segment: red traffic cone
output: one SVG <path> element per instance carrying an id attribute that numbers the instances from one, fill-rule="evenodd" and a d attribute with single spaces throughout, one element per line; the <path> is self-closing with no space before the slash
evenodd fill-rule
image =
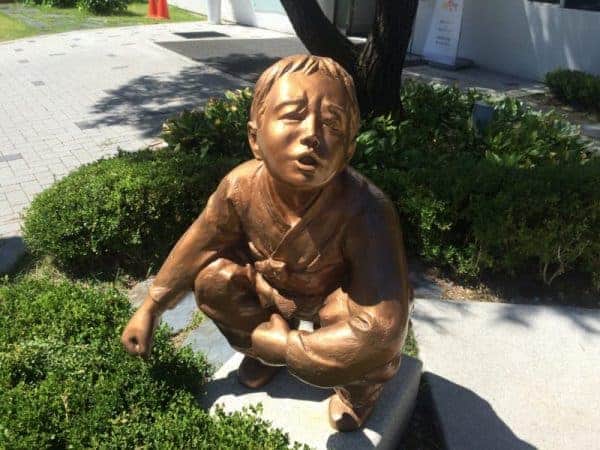
<path id="1" fill-rule="evenodd" d="M 158 0 L 157 3 L 157 18 L 164 19 L 170 19 L 168 8 L 167 0 Z"/>
<path id="2" fill-rule="evenodd" d="M 156 18 L 157 14 L 157 0 L 148 0 L 148 12 L 147 16 L 150 18 Z"/>

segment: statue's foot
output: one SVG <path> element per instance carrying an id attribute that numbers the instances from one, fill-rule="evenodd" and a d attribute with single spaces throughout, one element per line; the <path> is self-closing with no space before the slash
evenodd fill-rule
<path id="1" fill-rule="evenodd" d="M 248 388 L 257 389 L 267 384 L 281 368 L 276 366 L 267 366 L 257 359 L 252 358 L 248 356 L 244 356 L 237 373 L 239 382 Z"/>
<path id="2" fill-rule="evenodd" d="M 343 432 L 358 430 L 364 423 L 370 415 L 375 405 L 376 400 L 360 406 L 352 406 L 350 402 L 344 401 L 337 392 L 330 398 L 329 405 L 329 419 L 331 427 Z"/>

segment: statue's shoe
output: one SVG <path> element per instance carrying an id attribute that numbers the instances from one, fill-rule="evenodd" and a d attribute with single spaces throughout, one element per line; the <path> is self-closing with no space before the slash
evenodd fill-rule
<path id="1" fill-rule="evenodd" d="M 330 398 L 329 405 L 329 421 L 331 426 L 339 431 L 344 432 L 353 431 L 359 429 L 364 423 L 370 415 L 376 403 L 376 400 L 368 403 L 359 407 L 353 407 L 349 402 L 345 402 L 337 393 Z"/>
<path id="2" fill-rule="evenodd" d="M 259 388 L 267 384 L 282 367 L 265 365 L 257 359 L 252 358 L 248 356 L 245 356 L 239 366 L 237 374 L 239 382 L 248 388 L 255 389 Z"/>

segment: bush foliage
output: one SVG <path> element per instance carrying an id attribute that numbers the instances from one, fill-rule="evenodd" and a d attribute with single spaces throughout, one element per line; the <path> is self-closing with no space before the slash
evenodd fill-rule
<path id="1" fill-rule="evenodd" d="M 0 283 L 0 448 L 22 449 L 41 448 L 65 449 L 70 448 L 227 448 L 232 449 L 289 448 L 288 436 L 271 428 L 254 414 L 241 413 L 208 415 L 197 403 L 196 399 L 210 368 L 202 357 L 195 355 L 187 348 L 176 350 L 170 342 L 168 331 L 162 328 L 157 331 L 152 358 L 145 360 L 128 356 L 120 345 L 119 334 L 131 313 L 127 299 L 116 291 L 91 288 L 65 281 L 53 281 L 29 277 L 10 284 Z"/>
<path id="2" fill-rule="evenodd" d="M 78 8 L 87 11 L 97 15 L 102 15 L 117 14 L 125 12 L 130 1 L 128 0 L 77 0 L 77 4 Z"/>
<path id="3" fill-rule="evenodd" d="M 130 1 L 131 0 L 25 0 L 24 4 L 29 4 L 42 5 L 50 7 L 65 8 L 72 8 L 77 7 L 81 10 L 87 11 L 97 15 L 104 15 L 117 14 L 125 12 Z"/>
<path id="4" fill-rule="evenodd" d="M 538 267 L 540 276 L 547 282 L 574 268 L 591 274 L 598 284 L 600 272 L 600 242 L 595 231 L 600 225 L 600 193 L 594 187 L 600 184 L 600 161 L 593 160 L 574 128 L 553 113 L 533 113 L 513 98 L 496 101 L 496 116 L 481 136 L 474 131 L 470 117 L 473 103 L 480 97 L 474 93 L 462 94 L 455 88 L 407 83 L 403 95 L 407 118 L 399 124 L 380 116 L 363 126 L 354 164 L 388 193 L 397 204 L 404 220 L 407 244 L 427 260 L 450 267 L 458 274 L 474 278 L 483 268 L 511 273 Z"/>
<path id="5" fill-rule="evenodd" d="M 600 228 L 600 163 L 592 158 L 574 128 L 553 113 L 533 113 L 515 99 L 494 100 L 496 116 L 482 133 L 475 130 L 470 117 L 474 102 L 484 97 L 473 92 L 462 94 L 458 89 L 410 82 L 402 88 L 406 119 L 398 123 L 384 116 L 369 120 L 362 127 L 353 164 L 383 189 L 395 201 L 402 216 L 408 248 L 430 262 L 448 267 L 464 277 L 476 277 L 483 268 L 511 273 L 534 268 L 547 283 L 572 269 L 589 273 L 600 288 L 600 242 L 595 231 Z M 147 260 L 144 250 L 160 256 L 197 214 L 222 175 L 236 163 L 251 156 L 246 141 L 246 121 L 252 94 L 245 92 L 229 93 L 225 99 L 211 101 L 204 110 L 184 112 L 165 123 L 164 136 L 171 149 L 162 152 L 123 156 L 82 168 L 36 198 L 25 219 L 25 237 L 31 248 L 70 264 L 83 258 L 91 265 L 100 254 L 119 262 L 125 257 L 136 261 Z M 138 158 L 161 162 L 132 164 Z M 169 219 L 179 217 L 175 226 Z"/>
<path id="6" fill-rule="evenodd" d="M 600 76 L 596 76 L 584 72 L 560 69 L 555 71 L 547 73 L 545 77 L 545 82 L 552 93 L 560 100 L 579 108 L 600 114 Z"/>
<path id="7" fill-rule="evenodd" d="M 122 153 L 116 157 L 96 162 L 82 167 L 56 183 L 35 198 L 24 218 L 23 234 L 29 248 L 35 254 L 51 255 L 59 266 L 75 271 L 96 271 L 105 267 L 119 265 L 129 270 L 136 268 L 144 272 L 164 258 L 176 239 L 199 213 L 220 179 L 237 161 L 222 157 L 201 159 L 197 155 L 178 152 L 145 150 L 134 153 Z"/>
<path id="8" fill-rule="evenodd" d="M 249 158 L 249 148 L 247 144 L 247 125 L 252 98 L 252 91 L 248 89 L 225 92 L 225 99 L 210 99 L 203 109 L 186 110 L 164 122 L 162 137 L 175 151 L 190 152 L 198 154 L 203 157 L 210 153 L 224 154 L 238 157 Z"/>

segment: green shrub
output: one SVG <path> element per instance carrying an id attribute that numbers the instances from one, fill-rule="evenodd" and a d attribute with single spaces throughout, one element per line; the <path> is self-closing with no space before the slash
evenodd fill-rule
<path id="1" fill-rule="evenodd" d="M 82 10 L 88 11 L 94 14 L 101 15 L 105 15 L 122 13 L 126 11 L 130 0 L 76 0 L 78 8 Z"/>
<path id="2" fill-rule="evenodd" d="M 62 8 L 72 8 L 76 6 L 78 0 L 25 0 L 23 4 L 45 5 L 43 6 Z"/>
<path id="3" fill-rule="evenodd" d="M 33 253 L 52 256 L 59 266 L 74 271 L 98 271 L 105 268 L 121 266 L 142 276 L 152 264 L 160 263 L 176 240 L 199 213 L 222 176 L 239 161 L 222 157 L 201 158 L 197 155 L 163 150 L 154 152 L 146 150 L 134 153 L 121 153 L 116 157 L 100 161 L 81 167 L 47 189 L 34 199 L 24 217 L 23 234 L 27 246 Z"/>
<path id="4" fill-rule="evenodd" d="M 131 313 L 127 299 L 116 291 L 85 287 L 71 282 L 29 278 L 10 284 L 0 282 L 0 448 L 22 449 L 41 448 L 65 449 L 70 448 L 206 448 L 250 449 L 263 448 L 288 448 L 288 437 L 277 430 L 273 430 L 255 414 L 237 413 L 231 415 L 220 412 L 211 416 L 198 406 L 196 399 L 209 372 L 209 367 L 203 358 L 195 355 L 187 348 L 176 350 L 170 342 L 168 330 L 158 329 L 152 356 L 147 360 L 128 356 L 120 345 L 119 334 Z"/>
<path id="5" fill-rule="evenodd" d="M 600 185 L 600 164 L 590 159 L 590 155 L 574 128 L 553 113 L 542 114 L 529 111 L 518 101 L 511 99 L 496 101 L 496 117 L 480 137 L 474 132 L 470 119 L 473 103 L 479 96 L 473 93 L 461 94 L 458 89 L 407 82 L 402 93 L 407 119 L 398 124 L 385 117 L 376 118 L 363 125 L 353 163 L 385 191 L 396 202 L 403 217 L 407 244 L 411 249 L 433 263 L 450 267 L 459 274 L 475 278 L 483 268 L 513 273 L 538 266 L 542 277 L 549 283 L 553 276 L 575 269 L 587 272 L 598 281 L 600 266 L 598 259 L 600 241 L 594 231 L 600 227 L 600 192 L 593 187 Z"/>
<path id="6" fill-rule="evenodd" d="M 583 72 L 577 71 L 559 69 L 546 74 L 545 81 L 549 89 L 559 100 L 577 107 L 593 112 L 600 113 L 600 77 Z"/>
<path id="7" fill-rule="evenodd" d="M 210 99 L 203 109 L 186 110 L 164 122 L 162 137 L 174 151 L 191 152 L 197 153 L 203 156 L 209 153 L 215 153 L 238 157 L 247 158 L 251 155 L 247 142 L 247 124 L 252 98 L 252 91 L 248 88 L 234 92 L 226 91 L 224 99 Z"/>
<path id="8" fill-rule="evenodd" d="M 476 277 L 483 268 L 512 273 L 536 267 L 546 281 L 570 270 L 581 270 L 591 275 L 600 289 L 598 240 L 593 231 L 600 228 L 598 214 L 600 197 L 598 163 L 592 159 L 577 130 L 554 113 L 534 113 L 514 99 L 495 100 L 496 113 L 493 120 L 482 133 L 475 132 L 470 115 L 474 102 L 485 98 L 473 92 L 461 93 L 458 89 L 412 82 L 405 84 L 402 95 L 406 114 L 406 119 L 399 124 L 384 116 L 363 123 L 353 164 L 383 189 L 397 204 L 402 217 L 408 248 L 434 264 L 448 267 L 463 276 Z M 112 164 L 120 167 L 120 160 L 97 163 L 103 170 L 86 168 L 81 176 L 76 172 L 35 199 L 25 219 L 25 237 L 31 248 L 72 264 L 79 260 L 92 267 L 102 254 L 119 263 L 124 258 L 135 261 L 158 261 L 197 213 L 220 178 L 234 163 L 250 157 L 246 136 L 246 125 L 251 93 L 242 91 L 208 103 L 206 111 L 185 112 L 165 123 L 164 136 L 171 148 L 155 156 L 139 156 L 163 161 L 138 182 L 126 181 L 139 179 L 122 173 L 141 171 L 128 162 L 111 178 L 104 174 Z M 139 194 L 118 194 L 128 192 L 151 192 L 153 219 L 147 223 Z M 176 178 L 188 169 L 190 178 L 177 189 L 164 193 L 167 183 L 158 180 Z M 182 203 L 194 205 L 188 211 L 182 206 L 175 215 L 170 208 Z M 75 213 L 80 207 L 76 202 L 82 202 L 89 214 Z M 123 189 L 131 184 L 152 187 L 141 189 Z M 169 218 L 174 216 L 183 218 L 175 227 Z M 143 253 L 151 250 L 156 257 L 152 258 Z M 112 195 L 120 200 L 108 202 Z"/>

